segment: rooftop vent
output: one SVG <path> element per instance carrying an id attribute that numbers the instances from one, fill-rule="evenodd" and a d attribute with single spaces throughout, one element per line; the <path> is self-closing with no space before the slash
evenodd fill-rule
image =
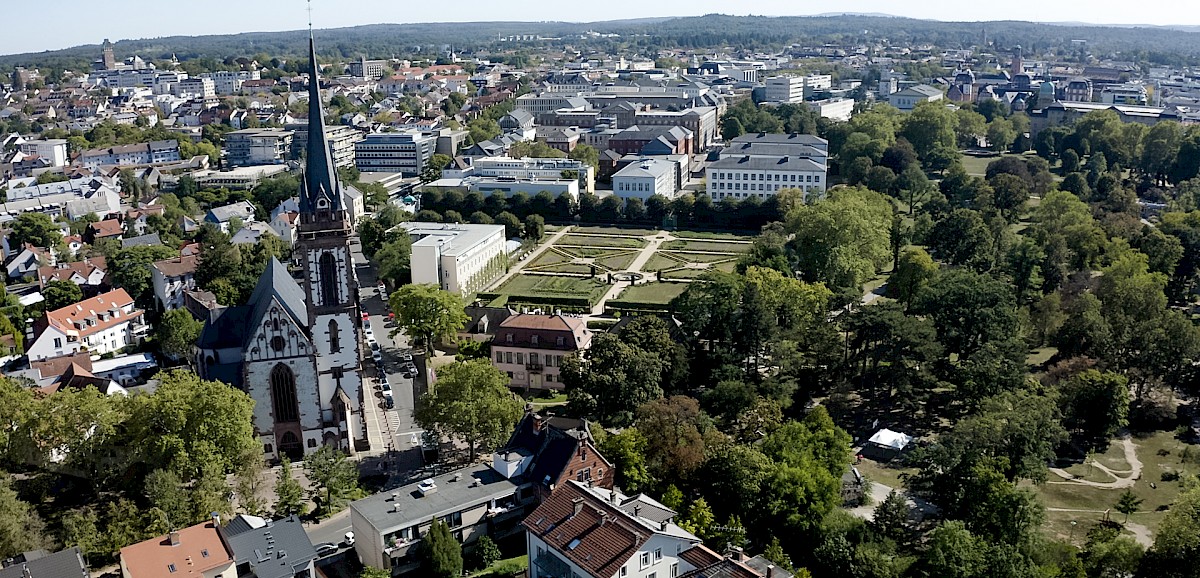
<path id="1" fill-rule="evenodd" d="M 424 480 L 418 484 L 418 490 L 425 496 L 429 495 L 437 491 L 437 486 L 432 478 Z"/>

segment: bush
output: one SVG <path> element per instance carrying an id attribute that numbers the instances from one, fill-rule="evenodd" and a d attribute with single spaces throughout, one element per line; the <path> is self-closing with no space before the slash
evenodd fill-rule
<path id="1" fill-rule="evenodd" d="M 485 535 L 480 538 L 476 543 L 472 552 L 473 567 L 480 569 L 487 568 L 501 559 L 501 553 L 498 547 L 492 539 Z"/>
<path id="2" fill-rule="evenodd" d="M 1174 471 L 1164 471 L 1161 475 L 1161 481 L 1165 482 L 1178 481 L 1181 476 L 1180 472 Z"/>
<path id="3" fill-rule="evenodd" d="M 484 575 L 484 578 L 511 578 L 512 576 L 524 573 L 527 569 L 526 564 L 522 563 L 522 559 L 512 559 L 503 561 L 499 564 L 488 573 Z"/>

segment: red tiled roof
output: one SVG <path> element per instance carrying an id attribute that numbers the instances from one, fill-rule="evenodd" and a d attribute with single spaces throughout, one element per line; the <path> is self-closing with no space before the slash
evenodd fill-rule
<path id="1" fill-rule="evenodd" d="M 558 555 L 567 559 L 596 576 L 614 576 L 637 550 L 650 539 L 653 532 L 628 520 L 628 515 L 569 481 L 557 487 L 549 497 L 523 521 L 524 527 L 554 549 Z M 568 546 L 578 540 L 573 549 Z M 576 513 L 576 503 L 580 507 Z"/>
<path id="2" fill-rule="evenodd" d="M 161 578 L 169 576 L 202 576 L 205 572 L 233 562 L 232 558 L 212 521 L 178 530 L 178 544 L 173 546 L 169 535 L 161 536 L 120 549 L 120 559 L 123 567 L 132 578 Z M 171 565 L 175 567 L 174 571 L 169 570 Z"/>
<path id="3" fill-rule="evenodd" d="M 92 363 L 89 352 L 81 351 L 71 355 L 67 355 L 36 361 L 31 361 L 30 365 L 32 369 L 37 369 L 43 378 L 62 375 L 67 369 L 73 365 L 77 365 L 88 371 L 92 370 Z"/>
<path id="4" fill-rule="evenodd" d="M 119 220 L 113 219 L 91 223 L 90 227 L 93 233 L 96 238 L 103 238 L 123 235 L 123 229 Z"/>
<path id="5" fill-rule="evenodd" d="M 568 318 L 558 315 L 517 314 L 509 317 L 499 325 L 503 328 L 546 330 L 572 331 L 583 324 L 582 319 L 576 318 Z"/>
<path id="6" fill-rule="evenodd" d="M 174 258 L 154 262 L 153 267 L 158 270 L 166 277 L 181 277 L 195 272 L 199 258 L 199 254 L 191 254 Z"/>
<path id="7" fill-rule="evenodd" d="M 55 266 L 44 266 L 39 268 L 38 277 L 42 287 L 52 281 L 68 281 L 75 273 L 87 278 L 97 269 L 106 273 L 106 260 L 104 256 L 99 256 L 72 263 L 61 263 Z"/>
<path id="8" fill-rule="evenodd" d="M 134 309 L 131 313 L 119 312 L 117 316 L 111 315 L 110 310 L 115 309 L 120 310 L 133 304 L 133 300 L 124 289 L 117 289 L 54 311 L 46 313 L 49 324 L 61 331 L 84 337 L 140 317 L 144 311 Z M 94 323 L 81 328 L 76 324 L 90 318 Z M 104 314 L 105 318 L 101 319 L 99 314 Z"/>

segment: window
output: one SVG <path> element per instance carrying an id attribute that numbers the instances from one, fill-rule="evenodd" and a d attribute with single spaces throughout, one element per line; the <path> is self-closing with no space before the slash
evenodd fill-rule
<path id="1" fill-rule="evenodd" d="M 275 422 L 298 422 L 298 408 L 294 375 L 289 367 L 283 364 L 277 364 L 270 373 L 270 381 Z"/>
<path id="2" fill-rule="evenodd" d="M 516 356 L 516 363 L 520 365 L 525 363 L 524 362 L 524 354 L 519 352 L 515 354 Z"/>
<path id="3" fill-rule="evenodd" d="M 646 578 L 656 578 L 656 574 L 657 573 L 653 572 L 648 574 Z"/>
<path id="4" fill-rule="evenodd" d="M 670 568 L 669 578 L 676 578 L 678 575 L 678 563 L 673 563 Z"/>
<path id="5" fill-rule="evenodd" d="M 281 352 L 285 349 L 286 345 L 286 341 L 283 336 L 277 335 L 272 337 L 271 342 L 271 346 L 273 350 L 277 352 Z"/>
<path id="6" fill-rule="evenodd" d="M 661 560 L 662 558 L 662 552 L 661 548 L 658 548 L 654 550 L 654 561 L 656 562 Z"/>
<path id="7" fill-rule="evenodd" d="M 538 364 L 538 354 L 536 353 L 530 353 L 529 356 L 529 363 L 534 365 Z"/>
<path id="8" fill-rule="evenodd" d="M 462 524 L 462 517 L 461 512 L 455 512 L 441 518 L 441 521 L 451 528 L 461 526 Z"/>
<path id="9" fill-rule="evenodd" d="M 510 364 L 513 363 L 513 352 L 509 351 L 511 352 L 505 352 L 505 362 Z"/>
<path id="10" fill-rule="evenodd" d="M 564 346 L 565 341 L 563 337 L 557 337 L 556 342 L 557 346 L 560 347 Z"/>
<path id="11" fill-rule="evenodd" d="M 539 339 L 538 335 L 532 335 L 531 338 L 531 344 L 536 347 L 539 343 Z"/>
<path id="12" fill-rule="evenodd" d="M 496 362 L 499 363 L 503 363 L 503 352 L 496 352 Z"/>
<path id="13" fill-rule="evenodd" d="M 321 304 L 325 306 L 337 305 L 339 302 L 337 273 L 334 256 L 332 252 L 324 252 L 319 259 L 319 270 L 321 297 Z"/>
<path id="14" fill-rule="evenodd" d="M 640 565 L 641 569 L 645 569 L 650 565 L 651 561 L 651 552 L 642 552 L 640 559 Z"/>
<path id="15" fill-rule="evenodd" d="M 273 449 L 272 445 L 270 444 L 264 444 L 263 449 L 264 453 L 272 453 Z"/>
<path id="16" fill-rule="evenodd" d="M 316 439 L 314 438 L 309 438 L 307 441 L 307 447 L 312 448 L 318 447 L 317 446 Z"/>
<path id="17" fill-rule="evenodd" d="M 330 352 L 339 352 L 341 348 L 340 343 L 340 333 L 336 320 L 331 319 L 328 324 L 328 329 L 330 348 Z"/>
<path id="18" fill-rule="evenodd" d="M 54 341 L 54 346 L 57 350 L 58 349 L 62 347 L 62 342 L 61 338 L 55 338 Z"/>
<path id="19" fill-rule="evenodd" d="M 628 572 L 628 567 L 623 565 L 620 569 L 620 573 L 619 574 L 621 578 L 623 578 L 627 576 Z"/>

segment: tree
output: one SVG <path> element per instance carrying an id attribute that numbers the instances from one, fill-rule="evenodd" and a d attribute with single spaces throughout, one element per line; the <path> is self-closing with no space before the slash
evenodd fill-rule
<path id="1" fill-rule="evenodd" d="M 442 170 L 454 160 L 451 157 L 440 153 L 431 156 L 420 176 L 421 183 L 427 183 L 435 181 L 441 178 Z"/>
<path id="2" fill-rule="evenodd" d="M 163 353 L 173 359 L 190 359 L 193 348 L 196 344 L 204 325 L 197 320 L 185 309 L 172 309 L 163 314 L 156 328 L 157 340 Z"/>
<path id="3" fill-rule="evenodd" d="M 568 407 L 577 415 L 591 418 L 608 425 L 627 425 L 632 422 L 635 411 L 644 403 L 661 397 L 662 360 L 657 352 L 650 352 L 623 342 L 617 335 L 602 333 L 594 336 L 591 346 L 580 355 L 565 357 L 560 371 L 568 396 Z"/>
<path id="4" fill-rule="evenodd" d="M 1080 434 L 1088 445 L 1106 445 L 1108 440 L 1126 425 L 1130 401 L 1130 392 L 1127 378 L 1119 374 L 1090 369 L 1070 377 L 1059 384 L 1060 405 L 1062 409 L 1064 427 Z"/>
<path id="5" fill-rule="evenodd" d="M 918 247 L 914 247 L 906 250 L 901 254 L 894 271 L 888 282 L 889 289 L 895 292 L 896 298 L 907 306 L 910 306 L 923 287 L 936 275 L 938 268 L 930 255 L 924 250 Z"/>
<path id="6" fill-rule="evenodd" d="M 1130 489 L 1126 489 L 1119 498 L 1114 508 L 1119 512 L 1125 515 L 1124 522 L 1128 523 L 1128 517 L 1133 513 L 1137 512 L 1139 507 L 1144 500 L 1136 496 Z"/>
<path id="7" fill-rule="evenodd" d="M 318 450 L 306 456 L 304 460 L 304 469 L 307 477 L 312 484 L 311 492 L 318 505 L 317 512 L 321 515 L 328 515 L 340 510 L 349 494 L 358 488 L 358 473 L 356 462 L 348 460 L 342 449 L 330 444 L 322 444 Z"/>
<path id="8" fill-rule="evenodd" d="M 42 292 L 42 294 L 45 299 L 45 307 L 46 311 L 53 311 L 77 303 L 83 299 L 83 294 L 80 286 L 71 281 L 60 281 L 56 280 L 48 282 Z"/>
<path id="9" fill-rule="evenodd" d="M 615 470 L 615 484 L 628 492 L 636 492 L 649 486 L 652 481 L 646 463 L 646 453 L 648 442 L 645 436 L 635 427 L 628 427 L 615 434 L 611 434 L 598 441 L 597 448 L 613 465 Z"/>
<path id="10" fill-rule="evenodd" d="M 62 518 L 64 546 L 74 546 L 79 548 L 85 557 L 103 553 L 102 547 L 104 539 L 98 525 L 98 517 L 93 507 L 86 507 L 64 513 Z"/>
<path id="11" fill-rule="evenodd" d="M 799 207 L 787 216 L 786 230 L 794 236 L 787 244 L 788 250 L 797 264 L 802 278 L 809 282 L 823 281 L 830 288 L 857 288 L 891 261 L 890 234 L 893 212 L 891 203 L 881 194 L 861 188 L 840 188 L 833 191 L 824 199 L 816 203 Z"/>
<path id="12" fill-rule="evenodd" d="M 480 447 L 493 447 L 506 440 L 522 412 L 522 405 L 507 387 L 509 380 L 505 374 L 491 365 L 488 359 L 467 360 L 439 368 L 437 385 L 421 396 L 413 416 L 422 427 L 458 438 L 468 445 L 472 461 Z"/>
<path id="13" fill-rule="evenodd" d="M 918 156 L 928 165 L 931 153 L 939 147 L 955 147 L 956 143 L 955 128 L 958 124 L 953 112 L 938 102 L 921 102 L 904 119 L 900 135 L 907 139 L 912 145 Z"/>
<path id="14" fill-rule="evenodd" d="M 538 214 L 532 214 L 526 217 L 524 224 L 524 232 L 525 238 L 530 240 L 539 241 L 544 237 L 545 231 L 545 221 L 543 216 Z"/>
<path id="15" fill-rule="evenodd" d="M 987 125 L 987 140 L 993 151 L 1001 152 L 1007 151 L 1017 137 L 1017 134 L 1011 121 L 1007 119 L 995 119 Z"/>
<path id="16" fill-rule="evenodd" d="M 30 244 L 36 247 L 58 249 L 63 240 L 61 230 L 53 221 L 50 216 L 39 212 L 25 212 L 9 223 L 8 245 L 14 249 Z"/>
<path id="17" fill-rule="evenodd" d="M 919 295 L 916 304 L 917 311 L 930 315 L 938 331 L 938 335 L 948 352 L 969 355 L 991 342 L 1004 340 L 1016 334 L 1018 325 L 1014 298 L 1010 288 L 1006 283 L 965 269 L 941 271 Z"/>
<path id="18" fill-rule="evenodd" d="M 1089 576 L 1095 576 L 1105 578 L 1114 578 L 1139 575 L 1139 565 L 1145 552 L 1142 546 L 1133 539 L 1127 536 L 1117 536 L 1110 540 L 1093 542 L 1089 541 L 1085 559 L 1085 567 Z M 1162 575 L 1160 574 L 1145 574 L 1149 575 Z"/>
<path id="19" fill-rule="evenodd" d="M 1180 493 L 1164 517 L 1155 536 L 1153 546 L 1143 562 L 1147 576 L 1162 576 L 1172 578 L 1192 578 L 1196 576 L 1195 560 L 1200 559 L 1200 485 L 1193 484 L 1190 488 Z"/>
<path id="20" fill-rule="evenodd" d="M 390 283 L 391 287 L 399 287 L 408 283 L 411 279 L 411 238 L 406 234 L 402 234 L 393 239 L 386 242 L 374 255 L 374 259 L 378 266 L 378 273 L 380 279 Z"/>
<path id="21" fill-rule="evenodd" d="M 925 239 L 932 252 L 933 256 L 950 264 L 969 267 L 978 271 L 988 271 L 994 263 L 994 242 L 992 232 L 978 212 L 970 209 L 956 209 L 937 222 Z"/>
<path id="22" fill-rule="evenodd" d="M 396 322 L 409 335 L 422 339 L 428 352 L 432 352 L 436 340 L 451 337 L 466 324 L 467 318 L 460 298 L 431 284 L 413 284 L 403 286 L 389 297 L 390 310 L 396 314 Z"/>
<path id="23" fill-rule="evenodd" d="M 475 567 L 481 569 L 485 569 L 501 559 L 502 554 L 499 548 L 489 536 L 484 535 L 477 540 L 474 547 L 474 556 L 477 561 Z"/>
<path id="24" fill-rule="evenodd" d="M 647 465 L 652 475 L 661 480 L 670 477 L 683 477 L 701 465 L 704 459 L 704 440 L 701 430 L 699 403 L 693 398 L 682 396 L 656 399 L 643 405 L 638 410 L 638 427 L 647 440 L 646 453 Z"/>
<path id="25" fill-rule="evenodd" d="M 969 531 L 961 521 L 948 521 L 942 523 L 930 533 L 927 548 L 920 562 L 925 575 L 949 578 L 973 578 L 986 575 L 986 552 L 989 546 Z"/>
<path id="26" fill-rule="evenodd" d="M 1009 174 L 998 174 L 988 180 L 993 192 L 990 200 L 992 205 L 1002 216 L 1011 221 L 1017 217 L 1030 195 L 1029 188 L 1023 180 L 1016 176 Z"/>
<path id="27" fill-rule="evenodd" d="M 818 405 L 801 421 L 787 423 L 766 437 L 762 445 L 763 453 L 775 462 L 775 467 L 768 472 L 764 482 L 761 496 L 764 521 L 779 532 L 801 532 L 810 531 L 841 502 L 841 478 L 849 464 L 850 436 L 835 425 L 824 408 Z"/>
<path id="28" fill-rule="evenodd" d="M 11 557 L 23 552 L 39 549 L 54 549 L 52 539 L 47 535 L 44 521 L 31 505 L 19 499 L 17 492 L 12 487 L 11 477 L 0 477 L 0 557 Z"/>
<path id="29" fill-rule="evenodd" d="M 461 545 L 451 534 L 445 522 L 438 520 L 433 523 L 423 538 L 419 554 L 423 575 L 435 578 L 458 578 L 462 575 L 463 565 Z"/>
<path id="30" fill-rule="evenodd" d="M 165 514 L 167 522 L 171 527 L 178 528 L 186 527 L 194 521 L 189 506 L 191 500 L 188 490 L 184 487 L 183 482 L 175 473 L 169 470 L 158 469 L 151 472 L 146 476 L 143 487 L 150 505 Z"/>
<path id="31" fill-rule="evenodd" d="M 699 498 L 689 506 L 686 516 L 679 523 L 681 528 L 704 539 L 710 539 L 714 536 L 711 529 L 715 522 L 715 518 L 710 507 L 704 498 Z"/>
<path id="32" fill-rule="evenodd" d="M 293 515 L 303 515 L 307 509 L 303 499 L 303 489 L 298 481 L 294 478 L 290 460 L 284 455 L 281 460 L 281 465 L 278 473 L 274 490 L 277 499 L 273 507 L 275 517 L 284 518 Z"/>
<path id="33" fill-rule="evenodd" d="M 599 159 L 599 152 L 593 146 L 586 144 L 578 144 L 568 155 L 569 158 L 585 163 L 594 167 L 598 167 Z"/>
<path id="34" fill-rule="evenodd" d="M 266 467 L 261 453 L 255 448 L 244 455 L 235 473 L 235 489 L 241 509 L 248 514 L 258 516 L 265 512 L 266 507 L 261 496 L 263 484 L 263 480 Z"/>
<path id="35" fill-rule="evenodd" d="M 901 545 L 907 545 L 913 539 L 913 532 L 910 509 L 904 496 L 892 489 L 882 503 L 875 508 L 872 519 L 868 524 L 871 529 L 880 535 L 891 539 Z"/>
<path id="36" fill-rule="evenodd" d="M 359 574 L 357 578 L 391 578 L 391 573 L 389 570 L 365 566 Z"/>
<path id="37" fill-rule="evenodd" d="M 361 222 L 358 228 L 358 234 L 364 255 L 370 258 L 374 258 L 375 254 L 385 242 L 385 229 L 376 219 L 366 219 Z"/>
<path id="38" fill-rule="evenodd" d="M 511 212 L 505 211 L 498 214 L 495 218 L 495 223 L 505 227 L 505 237 L 511 239 L 520 238 L 522 233 L 522 224 L 519 218 Z"/>

